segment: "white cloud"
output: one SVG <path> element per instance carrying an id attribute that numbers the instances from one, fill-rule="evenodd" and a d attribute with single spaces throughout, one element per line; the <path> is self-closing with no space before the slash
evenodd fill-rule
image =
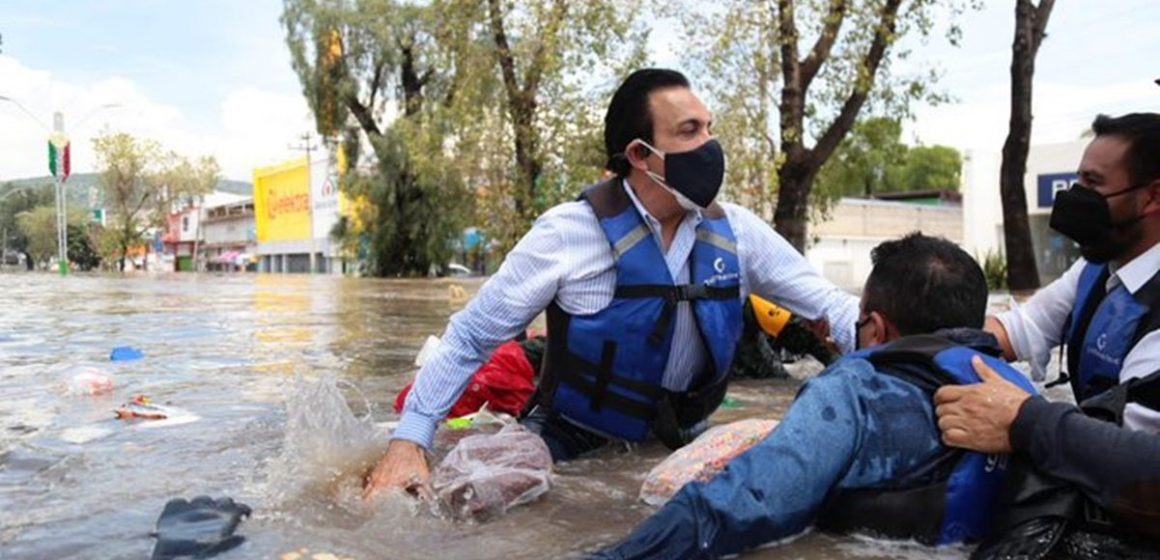
<path id="1" fill-rule="evenodd" d="M 186 156 L 214 155 L 218 160 L 227 178 L 249 181 L 254 167 L 281 161 L 299 154 L 289 147 L 303 132 L 313 129 L 309 111 L 302 96 L 266 91 L 250 86 L 228 92 L 219 104 L 216 119 L 210 122 L 197 122 L 179 108 L 151 98 L 134 83 L 124 78 L 112 77 L 89 84 L 73 84 L 56 79 L 50 71 L 26 67 L 13 57 L 0 55 L 0 95 L 12 98 L 27 110 L 27 114 L 14 104 L 0 100 L 0 181 L 47 174 L 46 141 L 54 110 L 64 112 L 66 128 L 72 141 L 72 168 L 74 172 L 94 171 L 96 163 L 91 148 L 91 139 L 107 128 L 153 139 Z"/>
<path id="2" fill-rule="evenodd" d="M 1156 85 L 1145 79 L 1100 85 L 1078 85 L 1073 82 L 1037 80 L 1033 92 L 1032 145 L 1068 142 L 1078 139 L 1098 113 L 1116 115 L 1136 111 L 1156 111 Z M 1004 81 L 973 92 L 971 102 L 922 109 L 917 112 L 915 121 L 908 124 L 907 140 L 916 137 L 926 144 L 940 144 L 998 154 L 1006 137 L 1010 110 L 1008 83 Z"/>

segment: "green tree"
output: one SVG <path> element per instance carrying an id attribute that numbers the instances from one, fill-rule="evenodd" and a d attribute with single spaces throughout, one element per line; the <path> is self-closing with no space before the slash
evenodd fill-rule
<path id="1" fill-rule="evenodd" d="M 100 266 L 102 259 L 94 241 L 94 232 L 100 227 L 93 224 L 68 224 L 68 234 L 69 260 L 74 263 L 80 270 L 85 271 L 93 270 Z"/>
<path id="2" fill-rule="evenodd" d="M 823 207 L 843 196 L 860 196 L 869 197 L 877 193 L 901 190 L 898 184 L 899 172 L 907 161 L 908 147 L 901 142 L 901 123 L 896 119 L 878 117 L 867 119 L 858 123 L 823 167 L 819 174 L 816 189 L 821 196 L 816 204 Z"/>
<path id="3" fill-rule="evenodd" d="M 602 129 L 595 117 L 606 89 L 592 90 L 584 87 L 582 81 L 603 75 L 605 82 L 614 82 L 622 75 L 625 63 L 642 60 L 645 32 L 634 27 L 635 6 L 629 2 L 606 0 L 571 2 L 564 0 L 526 0 L 519 2 L 486 0 L 486 22 L 491 41 L 491 49 L 500 73 L 507 124 L 514 152 L 516 189 L 512 198 L 518 224 L 524 228 L 543 210 L 576 193 L 575 189 L 598 176 L 604 164 L 603 157 L 585 162 L 560 148 L 576 149 L 576 140 L 600 147 L 599 138 L 591 133 Z M 565 164 L 545 178 L 545 168 L 552 159 Z M 473 2 L 462 2 L 461 6 L 470 7 Z"/>
<path id="4" fill-rule="evenodd" d="M 30 266 L 34 261 L 27 252 L 28 244 L 28 239 L 18 224 L 17 216 L 25 212 L 40 206 L 54 206 L 54 186 L 50 183 L 33 186 L 19 186 L 9 183 L 0 190 L 0 232 L 7 237 L 7 249 L 26 254 L 29 258 L 28 262 Z M 55 239 L 55 233 L 52 238 Z"/>
<path id="5" fill-rule="evenodd" d="M 357 166 L 363 145 L 371 147 L 372 173 L 350 173 L 341 186 L 351 199 L 370 201 L 369 217 L 357 221 L 366 229 L 345 228 L 348 235 L 368 238 L 371 248 L 371 272 L 382 276 L 422 275 L 445 262 L 450 254 L 450 241 L 462 225 L 466 193 L 447 143 L 454 141 L 456 114 L 467 110 L 472 96 L 459 81 L 466 68 L 480 62 L 463 60 L 470 54 L 456 48 L 459 26 L 453 11 L 446 10 L 443 1 L 420 5 L 387 0 L 286 0 L 281 19 L 295 70 L 315 116 L 317 129 L 333 150 L 341 142 L 350 161 Z"/>
<path id="6" fill-rule="evenodd" d="M 896 47 L 900 38 L 913 35 L 924 38 L 932 33 L 937 19 L 951 20 L 947 36 L 954 43 L 959 33 L 953 18 L 973 0 L 828 0 L 806 1 L 784 0 L 731 0 L 724 8 L 706 16 L 718 20 L 735 13 L 771 22 L 768 32 L 711 35 L 707 57 L 726 61 L 720 65 L 704 64 L 705 55 L 692 48 L 691 62 L 706 70 L 704 81 L 736 80 L 748 83 L 748 105 L 777 104 L 778 126 L 755 118 L 747 135 L 757 139 L 776 131 L 778 146 L 767 153 L 767 160 L 776 166 L 777 204 L 774 219 L 777 230 L 801 251 L 807 238 L 807 221 L 815 179 L 856 122 L 864 107 L 870 105 L 874 114 L 905 117 L 913 100 L 940 102 L 944 97 L 930 89 L 937 76 L 935 72 L 895 74 L 892 70 L 893 61 L 906 58 L 909 53 Z M 734 112 L 729 98 L 721 98 L 718 113 Z M 763 56 L 720 56 L 732 52 L 763 52 Z M 771 49 L 752 42 L 771 41 Z M 753 100 L 752 95 L 767 95 L 766 100 Z"/>
<path id="7" fill-rule="evenodd" d="M 45 267 L 49 260 L 58 255 L 57 218 L 57 210 L 55 206 L 46 204 L 23 211 L 16 215 L 16 221 L 19 232 L 26 240 L 25 253 L 36 263 Z M 82 210 L 69 210 L 67 218 L 69 241 L 69 261 L 83 262 L 85 270 L 91 268 L 90 254 L 94 252 L 86 230 L 87 215 Z M 79 255 L 81 261 L 76 260 Z"/>
<path id="8" fill-rule="evenodd" d="M 391 0 L 286 0 L 282 17 L 293 62 L 321 134 L 337 144 L 339 135 L 350 159 L 371 164 L 374 172 L 354 174 L 342 186 L 348 197 L 369 200 L 363 216 L 343 228 L 345 235 L 365 238 L 371 249 L 372 272 L 383 275 L 417 275 L 448 261 L 452 245 L 471 215 L 504 248 L 512 246 L 538 212 L 576 194 L 580 186 L 595 180 L 603 169 L 598 108 L 614 77 L 622 75 L 624 66 L 643 59 L 644 32 L 632 27 L 632 11 L 624 0 L 577 2 L 546 0 L 512 3 L 499 0 L 437 0 L 423 5 Z M 364 146 L 372 149 L 364 161 L 359 153 Z"/>
<path id="9" fill-rule="evenodd" d="M 100 245 L 107 250 L 112 250 L 121 270 L 125 270 L 125 263 L 129 250 L 141 244 L 146 233 L 154 228 L 164 227 L 169 214 L 191 204 L 194 199 L 212 190 L 217 181 L 218 167 L 213 157 L 202 158 L 195 164 L 149 139 L 139 139 L 125 133 L 106 133 L 94 139 L 94 149 L 100 169 L 100 185 L 108 213 L 108 225 L 102 233 Z"/>
<path id="10" fill-rule="evenodd" d="M 958 191 L 961 184 L 962 156 L 958 150 L 947 146 L 935 145 L 911 147 L 907 150 L 904 163 L 900 171 L 898 190 L 909 192 L 927 190 L 935 190 Z"/>
<path id="11" fill-rule="evenodd" d="M 896 119 L 874 117 L 859 122 L 820 171 L 815 188 L 816 194 L 814 209 L 826 213 L 837 199 L 844 196 L 867 197 L 882 193 L 907 192 L 930 190 L 959 190 L 962 160 L 958 150 L 944 146 L 908 146 L 901 142 L 901 122 Z"/>

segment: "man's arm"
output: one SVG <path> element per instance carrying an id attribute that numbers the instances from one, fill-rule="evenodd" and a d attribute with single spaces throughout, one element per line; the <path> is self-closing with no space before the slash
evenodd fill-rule
<path id="1" fill-rule="evenodd" d="M 984 329 L 996 335 L 1004 352 L 1004 358 L 1009 361 L 1026 360 L 1030 362 L 1034 378 L 1044 380 L 1051 350 L 1061 343 L 1063 327 L 1075 304 L 1078 282 L 1086 261 L 1080 259 L 1060 277 L 1037 292 L 1022 305 L 1015 305 L 1008 311 L 988 317 Z"/>
<path id="2" fill-rule="evenodd" d="M 1009 336 L 1003 324 L 996 316 L 988 315 L 985 320 L 984 326 L 984 330 L 995 336 L 1002 351 L 1002 358 L 1008 362 L 1017 360 L 1017 356 L 1013 347 Z"/>
<path id="3" fill-rule="evenodd" d="M 864 415 L 855 392 L 857 383 L 836 371 L 814 379 L 807 383 L 781 423 L 766 439 L 728 464 L 725 470 L 708 482 L 688 484 L 671 500 L 618 545 L 594 556 L 599 559 L 689 558 L 714 557 L 735 553 L 801 532 L 812 523 L 818 510 L 833 488 L 844 478 L 860 444 Z"/>
<path id="4" fill-rule="evenodd" d="M 854 325 L 858 317 L 858 298 L 843 291 L 819 274 L 805 258 L 765 222 L 748 210 L 735 205 L 726 205 L 732 226 L 738 239 L 738 250 L 742 268 L 742 281 L 749 291 L 788 309 L 794 313 L 811 320 L 824 319 L 828 321 L 830 333 L 841 352 L 851 352 L 855 345 Z"/>
<path id="5" fill-rule="evenodd" d="M 1160 522 L 1160 434 L 1133 430 L 1086 416 L 1074 405 L 1030 398 L 1021 408 L 1011 430 L 1011 440 L 1014 450 L 1025 452 L 1031 457 L 1033 464 L 1044 472 L 1077 485 L 1104 507 L 1114 511 L 1129 511 L 1133 517 Z"/>
<path id="6" fill-rule="evenodd" d="M 552 301 L 567 270 L 569 254 L 557 222 L 573 218 L 578 209 L 574 208 L 562 218 L 558 208 L 541 217 L 505 259 L 504 263 L 494 276 L 486 282 L 465 309 L 453 316 L 437 350 L 419 372 L 388 450 L 368 477 L 364 494 L 368 498 L 387 488 L 423 487 L 430 475 L 423 451 L 430 448 L 438 425 L 465 389 L 471 377 L 496 347 L 516 336 Z"/>

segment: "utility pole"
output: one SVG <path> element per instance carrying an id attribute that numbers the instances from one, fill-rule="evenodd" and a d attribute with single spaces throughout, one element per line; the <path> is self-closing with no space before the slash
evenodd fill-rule
<path id="1" fill-rule="evenodd" d="M 317 271 L 316 256 L 316 242 L 314 232 L 313 181 L 312 168 L 312 152 L 319 147 L 313 143 L 313 136 L 311 132 L 307 131 L 299 137 L 302 143 L 297 145 L 291 145 L 290 149 L 295 150 L 304 151 L 306 155 L 307 165 L 307 192 L 308 208 L 309 240 L 308 244 L 309 250 L 309 271 L 312 275 Z M 283 266 L 285 271 L 285 263 Z"/>

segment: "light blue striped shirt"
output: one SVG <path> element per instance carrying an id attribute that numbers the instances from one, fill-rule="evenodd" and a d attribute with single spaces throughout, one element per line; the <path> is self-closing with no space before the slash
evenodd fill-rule
<path id="1" fill-rule="evenodd" d="M 437 349 L 420 370 L 393 438 L 411 441 L 430 449 L 437 426 L 466 388 L 472 376 L 498 346 L 520 334 L 554 300 L 570 315 L 589 315 L 609 306 L 617 283 L 612 251 L 592 208 L 585 202 L 575 201 L 558 205 L 541 215 L 492 276 L 463 310 L 453 315 Z M 858 314 L 858 300 L 822 278 L 794 248 L 761 219 L 743 207 L 722 203 L 734 234 L 741 271 L 741 298 L 753 292 L 807 318 L 828 317 L 835 341 L 844 353 L 854 347 L 854 327 Z M 685 390 L 703 367 L 707 355 L 688 302 L 679 303 L 673 342 L 662 385 L 671 390 Z M 700 212 L 691 212 L 682 221 L 664 258 L 676 283 L 687 283 L 690 277 L 689 260 L 696 236 L 695 229 L 702 219 Z M 628 184 L 623 185 L 661 247 L 661 225 L 643 206 Z"/>

